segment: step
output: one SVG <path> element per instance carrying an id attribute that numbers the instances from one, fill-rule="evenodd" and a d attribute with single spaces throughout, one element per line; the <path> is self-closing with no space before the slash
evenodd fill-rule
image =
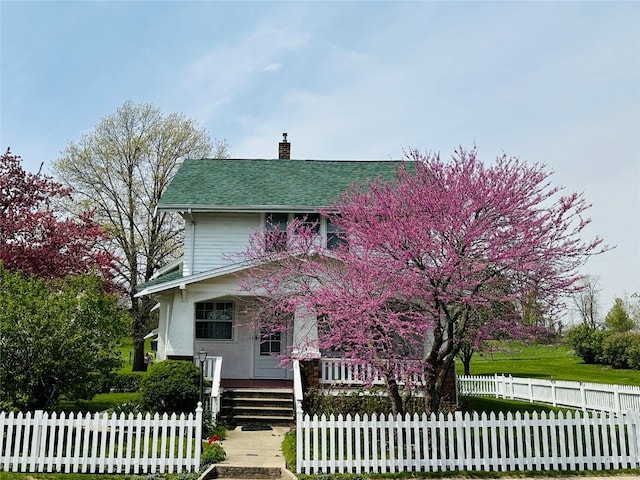
<path id="1" fill-rule="evenodd" d="M 210 480 L 220 478 L 231 480 L 260 479 L 279 480 L 297 478 L 287 471 L 283 472 L 281 468 L 275 467 L 255 467 L 233 466 L 214 464 L 209 467 L 197 480 Z"/>
<path id="2" fill-rule="evenodd" d="M 258 397 L 281 398 L 293 398 L 293 391 L 290 389 L 253 389 L 243 388 L 239 389 L 235 388 L 233 389 L 225 389 L 221 392 L 223 397 L 234 397 L 253 398 Z"/>
<path id="3" fill-rule="evenodd" d="M 266 406 L 255 406 L 247 405 L 245 406 L 236 406 L 232 409 L 228 409 L 239 413 L 243 412 L 248 413 L 254 413 L 258 414 L 267 415 L 274 414 L 289 415 L 293 413 L 293 408 L 277 408 Z"/>
<path id="4" fill-rule="evenodd" d="M 236 404 L 246 404 L 267 403 L 271 403 L 275 406 L 289 405 L 289 404 L 293 405 L 293 399 L 289 398 L 256 397 L 238 397 L 229 396 L 225 397 L 222 397 L 221 401 Z"/>
<path id="5" fill-rule="evenodd" d="M 277 467 L 253 467 L 233 466 L 217 465 L 214 470 L 216 477 L 212 478 L 230 478 L 253 479 L 281 479 L 281 469 Z"/>
<path id="6" fill-rule="evenodd" d="M 293 390 L 289 388 L 252 388 L 242 387 L 224 389 L 221 400 L 221 416 L 230 425 L 248 425 L 252 424 L 276 426 L 288 426 L 293 424 L 294 418 Z"/>

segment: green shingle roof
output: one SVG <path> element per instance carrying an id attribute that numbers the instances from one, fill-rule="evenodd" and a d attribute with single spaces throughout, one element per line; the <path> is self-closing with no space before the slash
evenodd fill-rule
<path id="1" fill-rule="evenodd" d="M 141 291 L 146 288 L 156 285 L 166 283 L 183 277 L 183 273 L 182 268 L 177 268 L 169 272 L 154 279 L 138 285 L 136 288 L 137 291 Z"/>
<path id="2" fill-rule="evenodd" d="M 278 160 L 256 159 L 187 159 L 182 164 L 159 202 L 159 208 L 165 210 L 184 210 L 190 208 L 194 210 L 260 210 L 295 209 L 306 210 L 328 206 L 338 200 L 341 192 L 346 191 L 353 182 L 365 183 L 379 176 L 385 180 L 391 180 L 401 162 L 395 161 Z"/>

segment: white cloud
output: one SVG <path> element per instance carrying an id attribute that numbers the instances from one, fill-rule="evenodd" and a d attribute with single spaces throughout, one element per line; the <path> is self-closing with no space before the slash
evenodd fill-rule
<path id="1" fill-rule="evenodd" d="M 246 37 L 239 38 L 235 43 L 227 41 L 219 44 L 186 66 L 180 86 L 182 95 L 186 95 L 188 101 L 196 105 L 199 112 L 197 116 L 205 120 L 209 118 L 225 104 L 243 94 L 243 89 L 247 87 L 265 72 L 272 73 L 280 70 L 282 64 L 276 60 L 288 52 L 304 48 L 308 40 L 307 35 L 266 28 Z"/>
<path id="2" fill-rule="evenodd" d="M 280 63 L 271 63 L 267 65 L 263 68 L 263 72 L 275 73 L 279 72 L 282 68 L 282 64 Z"/>

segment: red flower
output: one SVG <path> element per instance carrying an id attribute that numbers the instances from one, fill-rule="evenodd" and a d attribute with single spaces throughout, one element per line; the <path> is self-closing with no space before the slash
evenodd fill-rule
<path id="1" fill-rule="evenodd" d="M 214 434 L 209 438 L 208 443 L 211 444 L 222 441 L 221 440 L 221 437 L 216 434 Z"/>

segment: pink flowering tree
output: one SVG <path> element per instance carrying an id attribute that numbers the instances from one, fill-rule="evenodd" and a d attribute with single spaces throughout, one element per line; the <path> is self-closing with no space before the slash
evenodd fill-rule
<path id="1" fill-rule="evenodd" d="M 106 236 L 104 229 L 94 220 L 91 212 L 85 211 L 76 219 L 65 217 L 55 210 L 56 203 L 71 196 L 71 190 L 54 181 L 49 177 L 40 173 L 28 173 L 22 167 L 20 157 L 7 150 L 0 158 L 0 260 L 5 268 L 11 271 L 20 270 L 43 278 L 52 279 L 97 271 L 107 280 L 112 280 L 116 259 L 113 254 L 101 248 L 100 243 Z M 112 284 L 110 288 L 114 290 L 116 285 Z"/>
<path id="2" fill-rule="evenodd" d="M 418 387 L 423 389 L 427 411 L 437 411 L 441 403 L 445 381 L 464 343 L 481 341 L 509 327 L 512 336 L 523 330 L 524 308 L 534 291 L 538 308 L 551 315 L 564 296 L 572 293 L 581 277 L 578 271 L 589 256 L 604 251 L 600 238 L 584 242 L 579 236 L 589 221 L 584 215 L 589 206 L 580 194 L 563 194 L 561 188 L 550 185 L 550 173 L 540 164 L 527 164 L 504 154 L 488 165 L 479 161 L 475 148 L 469 151 L 459 148 L 448 162 L 434 154 L 411 151 L 392 182 L 375 181 L 366 185 L 353 185 L 332 208 L 322 211 L 341 230 L 345 245 L 335 250 L 326 250 L 314 230 L 297 221 L 288 225 L 286 243 L 279 237 L 276 249 L 269 229 L 255 234 L 244 258 L 257 265 L 246 278 L 244 288 L 259 299 L 252 311 L 254 320 L 273 332 L 293 329 L 292 316 L 299 311 L 314 312 L 318 320 L 318 349 L 340 355 L 358 365 L 373 366 L 385 378 L 394 412 L 404 412 L 405 397 Z M 496 314 L 495 305 L 509 305 Z"/>

